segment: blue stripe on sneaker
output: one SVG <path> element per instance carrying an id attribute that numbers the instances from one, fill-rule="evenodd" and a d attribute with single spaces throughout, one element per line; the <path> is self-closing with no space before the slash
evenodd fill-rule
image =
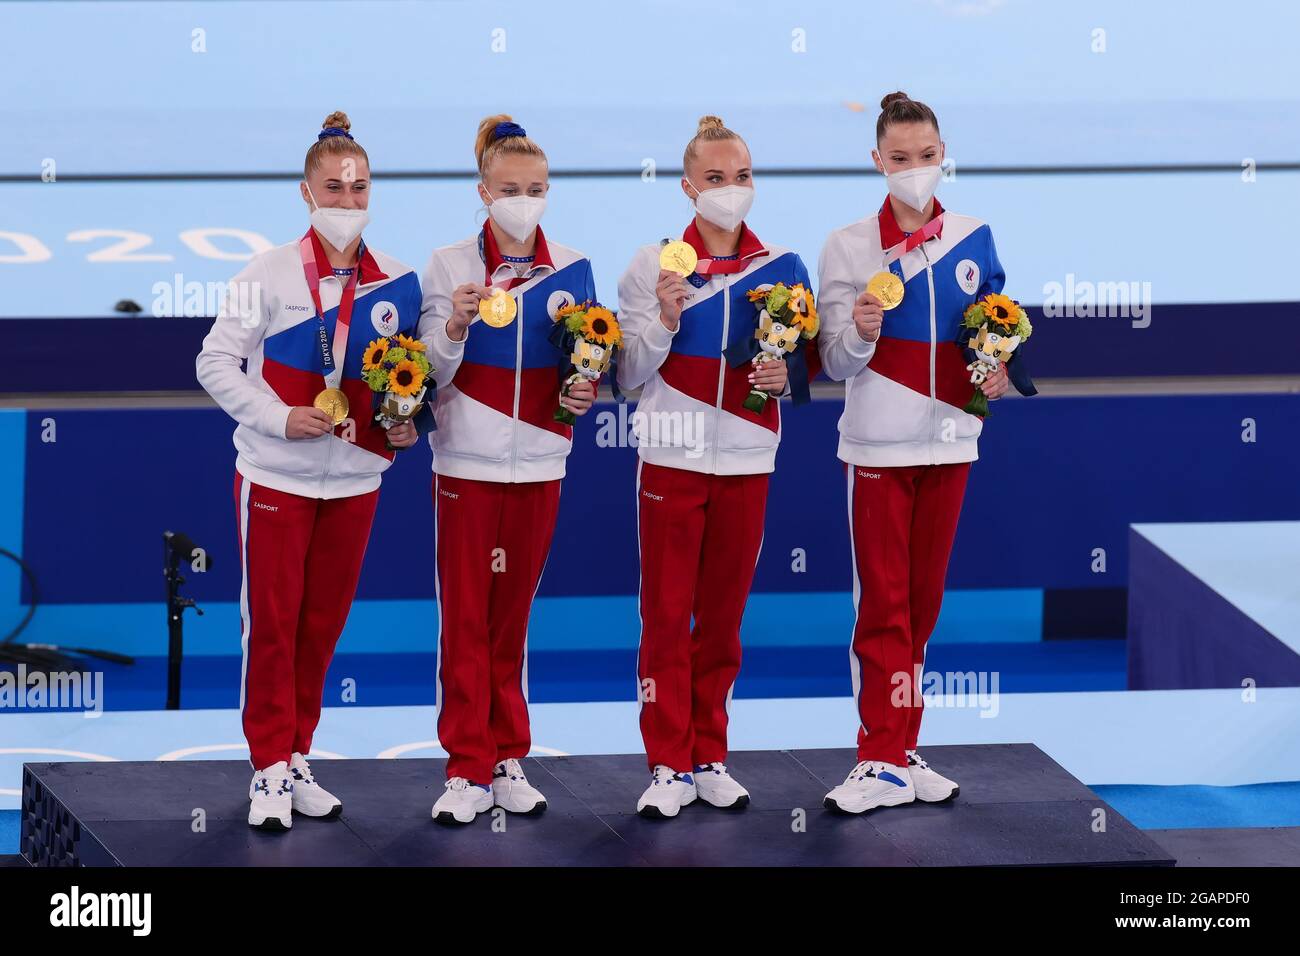
<path id="1" fill-rule="evenodd" d="M 905 787 L 908 785 L 898 777 L 890 772 L 886 771 L 878 774 L 876 779 L 884 780 L 901 787 Z"/>

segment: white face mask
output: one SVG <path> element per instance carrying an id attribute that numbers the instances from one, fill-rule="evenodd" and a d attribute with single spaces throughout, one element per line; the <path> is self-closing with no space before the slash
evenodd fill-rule
<path id="1" fill-rule="evenodd" d="M 942 177 L 942 170 L 940 166 L 933 165 L 912 168 L 888 174 L 886 178 L 890 194 L 917 211 L 923 211 L 933 195 Z"/>
<path id="2" fill-rule="evenodd" d="M 526 241 L 540 222 L 546 207 L 546 198 L 521 195 L 495 199 L 484 187 L 484 191 L 492 201 L 488 207 L 489 216 L 496 224 L 516 241 L 522 243 Z"/>
<path id="3" fill-rule="evenodd" d="M 308 185 L 307 190 L 315 208 L 311 214 L 310 219 L 313 226 L 323 239 L 339 252 L 343 252 L 354 240 L 358 238 L 369 221 L 368 212 L 363 209 L 349 209 L 334 207 L 319 207 Z"/>
<path id="4" fill-rule="evenodd" d="M 722 229 L 729 232 L 737 228 L 751 209 L 754 199 L 754 188 L 740 185 L 729 185 L 702 191 L 687 179 L 687 183 L 697 190 L 694 206 L 696 210 L 705 220 Z"/>

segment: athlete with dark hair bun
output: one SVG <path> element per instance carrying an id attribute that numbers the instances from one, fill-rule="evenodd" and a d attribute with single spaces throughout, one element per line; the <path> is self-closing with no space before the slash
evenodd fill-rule
<path id="1" fill-rule="evenodd" d="M 829 377 L 847 382 L 838 453 L 846 468 L 856 616 L 850 659 L 859 719 L 857 765 L 825 799 L 829 808 L 852 813 L 919 800 L 936 803 L 957 796 L 958 785 L 930 768 L 916 750 L 923 706 L 919 679 L 927 642 L 939 615 L 947 567 L 971 462 L 975 460 L 983 419 L 962 409 L 973 394 L 963 349 L 957 342 L 964 311 L 978 298 L 1002 291 L 1005 278 L 988 224 L 944 209 L 933 195 L 941 179 L 944 150 L 936 116 L 928 106 L 898 91 L 884 97 L 876 127 L 875 168 L 885 176 L 889 192 L 878 212 L 830 234 L 821 255 L 819 273 L 823 365 Z M 1009 385 L 1005 366 L 979 386 L 989 400 L 1002 396 Z"/>

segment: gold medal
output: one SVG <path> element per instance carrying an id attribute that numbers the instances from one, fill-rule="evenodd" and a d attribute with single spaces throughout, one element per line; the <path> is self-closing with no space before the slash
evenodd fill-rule
<path id="1" fill-rule="evenodd" d="M 335 388 L 326 388 L 316 395 L 313 402 L 314 407 L 330 415 L 335 425 L 342 423 L 347 418 L 349 411 L 349 402 L 344 392 Z"/>
<path id="2" fill-rule="evenodd" d="M 873 275 L 868 281 L 866 291 L 881 301 L 884 310 L 890 310 L 896 307 L 902 302 L 904 295 L 904 285 L 901 279 L 895 274 L 889 271 L 882 271 Z"/>
<path id="3" fill-rule="evenodd" d="M 516 318 L 517 306 L 515 299 L 503 289 L 497 288 L 492 292 L 491 296 L 480 299 L 478 309 L 480 315 L 484 322 L 496 328 L 502 328 L 509 325 Z"/>
<path id="4" fill-rule="evenodd" d="M 698 263 L 698 256 L 694 248 L 687 242 L 680 240 L 667 242 L 661 249 L 659 260 L 661 269 L 674 272 L 684 277 L 693 273 Z"/>

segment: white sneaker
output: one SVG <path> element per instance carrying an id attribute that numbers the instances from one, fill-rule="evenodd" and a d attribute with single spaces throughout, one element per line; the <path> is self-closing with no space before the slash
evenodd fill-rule
<path id="1" fill-rule="evenodd" d="M 289 830 L 292 825 L 292 805 L 294 785 L 286 762 L 281 761 L 253 774 L 250 790 L 250 809 L 248 819 L 250 826 L 268 830 Z"/>
<path id="2" fill-rule="evenodd" d="M 664 765 L 656 765 L 652 774 L 652 783 L 643 793 L 637 804 L 637 813 L 646 818 L 671 818 L 677 816 L 680 808 L 693 802 L 697 796 L 696 786 L 690 773 L 681 774 Z"/>
<path id="3" fill-rule="evenodd" d="M 292 810 L 305 816 L 321 818 L 333 818 L 341 815 L 342 805 L 340 800 L 315 782 L 311 769 L 306 759 L 302 754 L 295 752 L 292 756 L 288 767 L 292 780 Z"/>
<path id="4" fill-rule="evenodd" d="M 525 814 L 540 814 L 546 810 L 547 804 L 544 795 L 528 782 L 519 760 L 512 758 L 501 762 L 496 765 L 491 786 L 494 805 L 512 813 Z"/>
<path id="5" fill-rule="evenodd" d="M 846 813 L 860 813 L 881 806 L 892 806 L 913 802 L 916 795 L 907 768 L 880 761 L 862 761 L 854 768 L 843 783 L 830 791 L 824 799 L 824 807 Z"/>
<path id="6" fill-rule="evenodd" d="M 956 797 L 959 792 L 958 784 L 934 771 L 914 749 L 907 752 L 909 774 L 915 790 L 916 799 L 925 802 L 942 802 Z"/>
<path id="7" fill-rule="evenodd" d="M 454 777 L 445 782 L 446 791 L 433 806 L 432 817 L 437 822 L 467 824 L 472 822 L 479 813 L 489 810 L 493 803 L 493 794 L 491 788 L 471 783 L 462 777 Z"/>
<path id="8" fill-rule="evenodd" d="M 717 808 L 737 810 L 742 809 L 750 803 L 750 793 L 732 777 L 724 764 L 717 762 L 695 766 L 694 779 L 698 796 L 704 801 Z"/>

